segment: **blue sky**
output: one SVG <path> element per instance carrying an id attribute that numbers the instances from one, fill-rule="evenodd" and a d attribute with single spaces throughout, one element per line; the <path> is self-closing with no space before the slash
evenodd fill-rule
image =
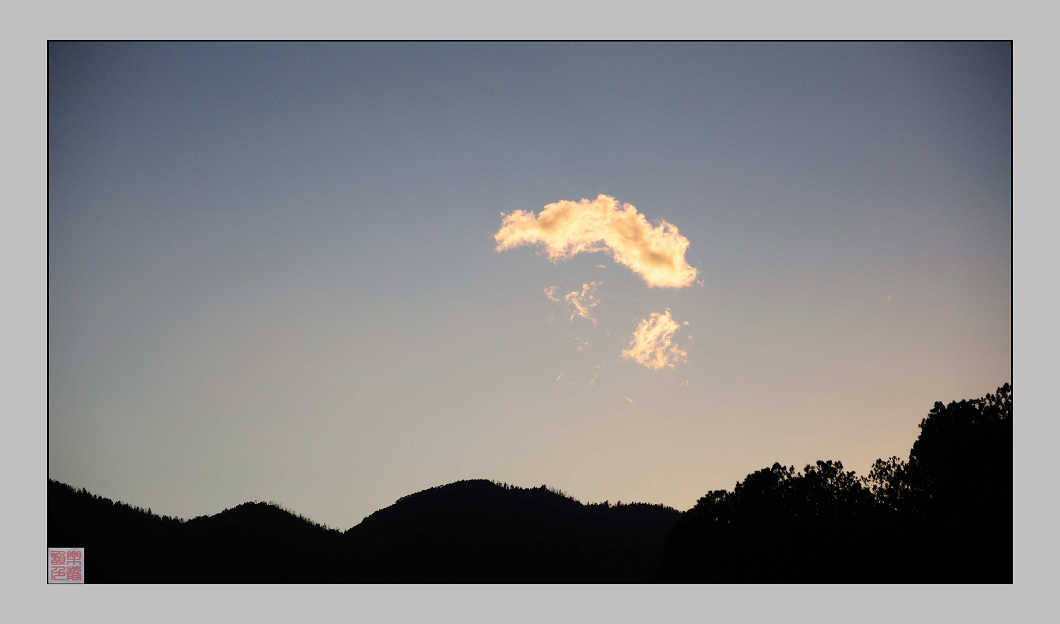
<path id="1" fill-rule="evenodd" d="M 661 502 L 680 509 L 774 461 L 797 466 L 832 458 L 864 474 L 875 457 L 905 456 L 932 402 L 978 397 L 1011 380 L 1012 222 L 1011 46 L 1004 44 L 53 44 L 49 45 L 48 370 L 49 476 L 103 495 L 187 518 L 250 500 L 271 500 L 343 529 L 405 494 L 462 478 L 490 478 L 532 487 L 546 482 L 581 499 Z M 656 227 L 664 219 L 689 241 L 685 257 L 702 284 L 656 289 L 604 251 L 551 261 L 537 245 L 495 251 L 503 215 L 604 195 L 632 205 Z M 668 309 L 681 328 L 673 337 L 687 360 L 655 371 L 622 356 L 640 320 Z M 570 293 L 596 281 L 595 325 L 544 294 Z"/>

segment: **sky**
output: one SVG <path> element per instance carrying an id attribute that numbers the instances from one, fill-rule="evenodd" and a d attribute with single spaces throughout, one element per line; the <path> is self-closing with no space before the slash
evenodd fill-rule
<path id="1" fill-rule="evenodd" d="M 1012 379 L 1012 59 L 1010 43 L 771 44 L 755 43 L 133 44 L 51 43 L 48 48 L 48 470 L 50 478 L 165 514 L 193 518 L 252 500 L 271 501 L 342 530 L 404 495 L 461 479 L 486 478 L 528 487 L 549 484 L 583 501 L 660 502 L 684 511 L 709 490 L 730 489 L 749 473 L 777 462 L 798 467 L 827 458 L 865 475 L 876 457 L 906 456 L 932 403 L 980 397 Z"/>

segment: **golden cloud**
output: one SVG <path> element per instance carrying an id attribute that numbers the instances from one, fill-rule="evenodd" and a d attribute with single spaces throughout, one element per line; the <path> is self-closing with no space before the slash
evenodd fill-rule
<path id="1" fill-rule="evenodd" d="M 686 363 L 687 352 L 681 350 L 677 344 L 673 342 L 673 335 L 681 326 L 672 317 L 668 308 L 664 313 L 651 313 L 649 317 L 640 320 L 628 348 L 622 352 L 622 357 L 633 360 L 653 370 L 657 370 L 667 367 L 673 368 L 677 363 Z"/>
<path id="2" fill-rule="evenodd" d="M 580 291 L 573 291 L 565 295 L 563 300 L 569 304 L 571 322 L 577 315 L 591 321 L 595 326 L 596 320 L 591 313 L 591 309 L 600 303 L 600 299 L 594 293 L 595 289 L 604 282 L 592 282 L 585 283 Z M 556 286 L 551 286 L 544 289 L 547 298 L 551 301 L 560 302 L 561 300 L 555 296 Z"/>
<path id="3" fill-rule="evenodd" d="M 603 282 L 592 282 L 584 284 L 581 291 L 573 291 L 566 295 L 564 299 L 570 306 L 571 312 L 570 321 L 573 321 L 575 316 L 580 316 L 589 320 L 595 325 L 596 321 L 591 314 L 591 308 L 595 307 L 599 302 L 599 298 L 595 296 L 594 291 Z"/>
<path id="4" fill-rule="evenodd" d="M 611 254 L 615 261 L 628 267 L 643 278 L 650 287 L 683 288 L 695 282 L 697 270 L 686 263 L 685 255 L 689 242 L 673 225 L 661 219 L 654 227 L 632 204 L 619 204 L 615 198 L 601 194 L 594 200 L 583 199 L 577 202 L 564 200 L 546 205 L 538 216 L 531 211 L 518 210 L 503 216 L 501 229 L 495 234 L 498 252 L 524 245 L 542 244 L 551 259 L 569 259 L 579 253 L 604 251 Z"/>

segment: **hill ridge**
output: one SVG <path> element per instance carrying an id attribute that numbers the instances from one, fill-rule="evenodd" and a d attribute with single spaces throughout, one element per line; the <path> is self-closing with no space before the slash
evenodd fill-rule
<path id="1" fill-rule="evenodd" d="M 547 485 L 527 489 L 486 479 L 460 480 L 405 495 L 343 532 L 318 523 L 276 504 L 253 501 L 190 520 L 168 517 L 48 479 L 48 544 L 85 548 L 86 582 L 648 582 L 1012 582 L 1012 388 L 1007 384 L 983 398 L 933 405 L 905 462 L 896 457 L 877 460 L 868 476 L 859 478 L 837 461 L 818 461 L 801 471 L 777 463 L 748 475 L 731 490 L 710 491 L 685 513 L 657 503 L 586 503 Z"/>

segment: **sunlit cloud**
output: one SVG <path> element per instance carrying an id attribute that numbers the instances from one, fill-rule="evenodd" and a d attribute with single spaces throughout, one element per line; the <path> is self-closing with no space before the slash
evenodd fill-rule
<path id="1" fill-rule="evenodd" d="M 673 225 L 661 219 L 655 227 L 631 204 L 621 204 L 613 197 L 600 195 L 594 200 L 583 199 L 577 202 L 565 200 L 546 205 L 537 216 L 531 211 L 518 210 L 503 216 L 501 229 L 495 234 L 498 252 L 524 245 L 543 244 L 545 251 L 552 260 L 569 259 L 579 253 L 609 252 L 616 262 L 626 266 L 642 277 L 650 287 L 683 288 L 695 282 L 697 271 L 686 262 L 685 255 L 689 242 Z"/>
<path id="2" fill-rule="evenodd" d="M 673 340 L 674 333 L 681 327 L 671 316 L 668 308 L 664 313 L 651 313 L 649 317 L 640 320 L 628 348 L 622 352 L 622 357 L 633 360 L 655 371 L 667 367 L 673 368 L 676 364 L 686 363 L 687 352 L 681 350 Z M 682 325 L 688 325 L 687 321 Z"/>
<path id="3" fill-rule="evenodd" d="M 563 299 L 569 306 L 571 323 L 577 315 L 596 324 L 596 320 L 591 313 L 591 309 L 600 303 L 600 299 L 593 291 L 604 282 L 590 282 L 583 285 L 580 291 L 573 291 L 565 295 Z M 550 301 L 559 302 L 562 300 L 555 296 L 556 286 L 551 286 L 543 290 Z"/>
<path id="4" fill-rule="evenodd" d="M 603 282 L 590 282 L 583 285 L 581 291 L 573 291 L 566 295 L 564 299 L 570 307 L 571 311 L 570 319 L 572 322 L 575 316 L 579 316 L 591 321 L 595 325 L 596 321 L 591 314 L 591 309 L 599 304 L 599 299 L 594 293 L 595 289 Z"/>
<path id="5" fill-rule="evenodd" d="M 563 377 L 564 373 L 560 373 L 556 378 L 555 382 L 556 381 L 557 382 Z"/>
<path id="6" fill-rule="evenodd" d="M 685 379 L 687 380 L 683 380 L 679 385 L 684 387 L 689 385 L 689 380 Z"/>
<path id="7" fill-rule="evenodd" d="M 595 385 L 595 383 L 599 377 L 600 373 L 601 365 L 595 365 L 595 373 L 593 377 L 589 381 L 589 385 Z"/>
<path id="8" fill-rule="evenodd" d="M 631 404 L 634 402 L 633 399 L 628 397 L 622 396 L 623 399 Z"/>

